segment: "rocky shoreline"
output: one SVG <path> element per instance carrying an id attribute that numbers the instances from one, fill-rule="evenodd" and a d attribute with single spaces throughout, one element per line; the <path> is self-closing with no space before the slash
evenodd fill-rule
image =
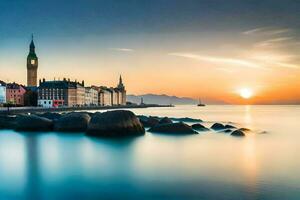
<path id="1" fill-rule="evenodd" d="M 68 133 L 85 132 L 88 136 L 101 137 L 113 137 L 136 136 L 145 135 L 145 128 L 148 128 L 147 132 L 174 135 L 179 135 L 198 134 L 205 131 L 213 131 L 219 133 L 225 133 L 230 134 L 233 136 L 245 136 L 250 130 L 246 128 L 238 128 L 230 124 L 215 123 L 210 127 L 205 127 L 202 123 L 202 119 L 184 118 L 174 118 L 151 116 L 136 116 L 133 112 L 125 110 L 116 110 L 99 113 L 81 112 L 55 113 L 50 112 L 29 114 L 5 115 L 0 115 L 0 129 L 12 129 L 18 131 L 42 132 L 43 131 L 70 132 Z"/>

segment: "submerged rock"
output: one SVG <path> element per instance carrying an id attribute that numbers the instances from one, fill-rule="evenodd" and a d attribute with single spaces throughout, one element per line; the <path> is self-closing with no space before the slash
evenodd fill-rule
<path id="1" fill-rule="evenodd" d="M 244 132 L 240 130 L 236 130 L 232 132 L 231 135 L 234 136 L 245 136 Z"/>
<path id="2" fill-rule="evenodd" d="M 173 123 L 173 122 L 170 118 L 166 117 L 162 118 L 159 122 L 159 124 L 166 124 Z"/>
<path id="3" fill-rule="evenodd" d="M 239 130 L 245 132 L 252 131 L 250 129 L 246 128 L 241 128 L 237 130 Z"/>
<path id="4" fill-rule="evenodd" d="M 138 118 L 137 118 L 133 112 L 124 110 L 117 110 L 115 111 L 110 111 L 102 113 L 95 114 L 92 118 L 88 126 L 87 133 L 88 135 L 95 136 L 119 137 L 124 136 L 133 136 L 142 135 L 146 132 L 142 124 Z"/>
<path id="5" fill-rule="evenodd" d="M 197 132 L 192 129 L 192 127 L 184 123 L 180 122 L 176 123 L 166 124 L 162 124 L 156 125 L 156 126 L 149 129 L 149 132 L 161 133 L 176 134 L 197 134 Z"/>
<path id="6" fill-rule="evenodd" d="M 194 124 L 193 123 L 192 128 L 198 131 L 208 131 L 210 130 L 201 124 L 197 123 L 198 124 Z"/>
<path id="7" fill-rule="evenodd" d="M 47 112 L 45 113 L 39 114 L 38 116 L 46 118 L 51 120 L 55 120 L 59 119 L 62 115 L 58 113 Z"/>
<path id="8" fill-rule="evenodd" d="M 153 127 L 157 125 L 158 123 L 159 125 L 159 119 L 158 119 L 154 117 L 146 117 L 145 119 L 145 115 L 143 118 L 139 118 L 140 122 L 142 123 L 144 127 Z"/>
<path id="9" fill-rule="evenodd" d="M 211 128 L 211 129 L 216 130 L 221 130 L 225 129 L 225 126 L 222 124 L 220 123 L 216 123 L 212 125 Z"/>
<path id="10" fill-rule="evenodd" d="M 197 119 L 186 117 L 182 118 L 170 118 L 171 120 L 176 121 L 190 123 L 203 122 L 201 119 Z"/>
<path id="11" fill-rule="evenodd" d="M 53 129 L 53 124 L 52 120 L 34 115 L 19 115 L 18 117 L 17 115 L 15 129 L 19 131 L 49 131 Z"/>
<path id="12" fill-rule="evenodd" d="M 232 125 L 228 124 L 227 123 L 224 127 L 227 129 L 236 129 L 236 127 Z"/>
<path id="13" fill-rule="evenodd" d="M 226 129 L 221 132 L 227 133 L 231 133 L 233 131 L 230 129 Z"/>
<path id="14" fill-rule="evenodd" d="M 56 121 L 55 121 L 54 125 L 54 129 L 55 131 L 72 132 L 79 132 L 86 131 L 88 125 L 91 118 L 87 113 L 72 112 L 64 115 Z"/>
<path id="15" fill-rule="evenodd" d="M 0 129 L 11 129 L 15 128 L 16 122 L 16 116 L 2 115 L 0 115 Z"/>

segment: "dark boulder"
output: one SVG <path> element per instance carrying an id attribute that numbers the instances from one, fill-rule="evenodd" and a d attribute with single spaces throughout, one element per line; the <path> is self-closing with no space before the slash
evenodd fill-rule
<path id="1" fill-rule="evenodd" d="M 186 117 L 182 118 L 170 118 L 171 120 L 176 121 L 190 123 L 203 122 L 201 119 L 197 119 Z"/>
<path id="2" fill-rule="evenodd" d="M 232 125 L 228 124 L 227 123 L 224 127 L 227 129 L 236 129 L 236 127 Z"/>
<path id="3" fill-rule="evenodd" d="M 51 120 L 55 120 L 59 119 L 62 115 L 58 113 L 52 112 L 54 113 L 50 112 L 46 112 L 46 113 L 39 114 L 38 116 L 46 118 Z"/>
<path id="4" fill-rule="evenodd" d="M 211 128 L 211 129 L 216 130 L 221 130 L 225 129 L 225 126 L 222 124 L 220 123 L 216 123 L 212 125 Z"/>
<path id="5" fill-rule="evenodd" d="M 144 127 L 153 127 L 157 125 L 158 123 L 159 125 L 159 119 L 158 119 L 154 117 L 146 117 L 148 118 L 142 117 L 144 118 L 139 118 L 140 122 L 142 123 Z"/>
<path id="6" fill-rule="evenodd" d="M 245 136 L 244 132 L 240 130 L 236 130 L 232 132 L 231 135 L 234 136 Z"/>
<path id="7" fill-rule="evenodd" d="M 239 130 L 245 132 L 252 131 L 250 129 L 246 128 L 241 128 L 237 130 Z"/>
<path id="8" fill-rule="evenodd" d="M 110 111 L 102 113 L 95 114 L 92 118 L 90 122 L 87 130 L 87 134 L 93 136 L 117 137 L 128 136 L 133 136 L 144 135 L 145 131 L 144 127 L 140 121 L 133 112 L 124 110 L 118 110 L 114 111 Z"/>
<path id="9" fill-rule="evenodd" d="M 149 132 L 159 133 L 174 134 L 197 134 L 197 132 L 192 129 L 192 127 L 184 123 L 180 122 L 176 123 L 166 124 L 162 124 L 156 125 L 156 126 L 149 129 Z"/>
<path id="10" fill-rule="evenodd" d="M 167 117 L 162 118 L 159 122 L 159 124 L 166 124 L 173 123 L 173 121 Z"/>
<path id="11" fill-rule="evenodd" d="M 17 115 L 15 129 L 19 131 L 51 131 L 53 128 L 53 124 L 52 120 L 34 115 L 19 115 L 18 117 Z"/>
<path id="12" fill-rule="evenodd" d="M 230 129 L 226 129 L 221 132 L 227 133 L 231 133 L 233 131 Z"/>
<path id="13" fill-rule="evenodd" d="M 15 128 L 16 120 L 16 116 L 2 115 L 0 115 L 0 129 L 11 129 Z"/>
<path id="14" fill-rule="evenodd" d="M 72 112 L 64 115 L 60 118 L 54 122 L 54 129 L 55 131 L 70 132 L 79 132 L 86 131 L 88 125 L 91 118 L 87 113 Z"/>
<path id="15" fill-rule="evenodd" d="M 208 131 L 210 130 L 201 124 L 197 123 L 198 124 L 194 124 L 193 123 L 192 128 L 198 131 Z"/>

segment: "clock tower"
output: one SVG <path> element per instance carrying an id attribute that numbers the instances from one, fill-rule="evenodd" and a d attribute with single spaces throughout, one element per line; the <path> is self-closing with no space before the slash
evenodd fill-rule
<path id="1" fill-rule="evenodd" d="M 32 35 L 32 39 L 30 44 L 29 53 L 27 57 L 27 86 L 30 87 L 36 87 L 37 85 L 37 77 L 38 61 L 38 57 L 36 55 L 35 50 L 35 46 L 33 41 L 33 37 Z"/>

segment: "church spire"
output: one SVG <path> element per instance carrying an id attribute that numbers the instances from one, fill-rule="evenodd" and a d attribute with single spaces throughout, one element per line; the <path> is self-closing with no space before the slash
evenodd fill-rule
<path id="1" fill-rule="evenodd" d="M 120 74 L 118 88 L 120 89 L 124 89 L 125 87 L 122 80 L 122 76 Z"/>
<path id="2" fill-rule="evenodd" d="M 122 81 L 122 76 L 120 74 L 119 81 L 119 85 L 124 83 Z"/>

